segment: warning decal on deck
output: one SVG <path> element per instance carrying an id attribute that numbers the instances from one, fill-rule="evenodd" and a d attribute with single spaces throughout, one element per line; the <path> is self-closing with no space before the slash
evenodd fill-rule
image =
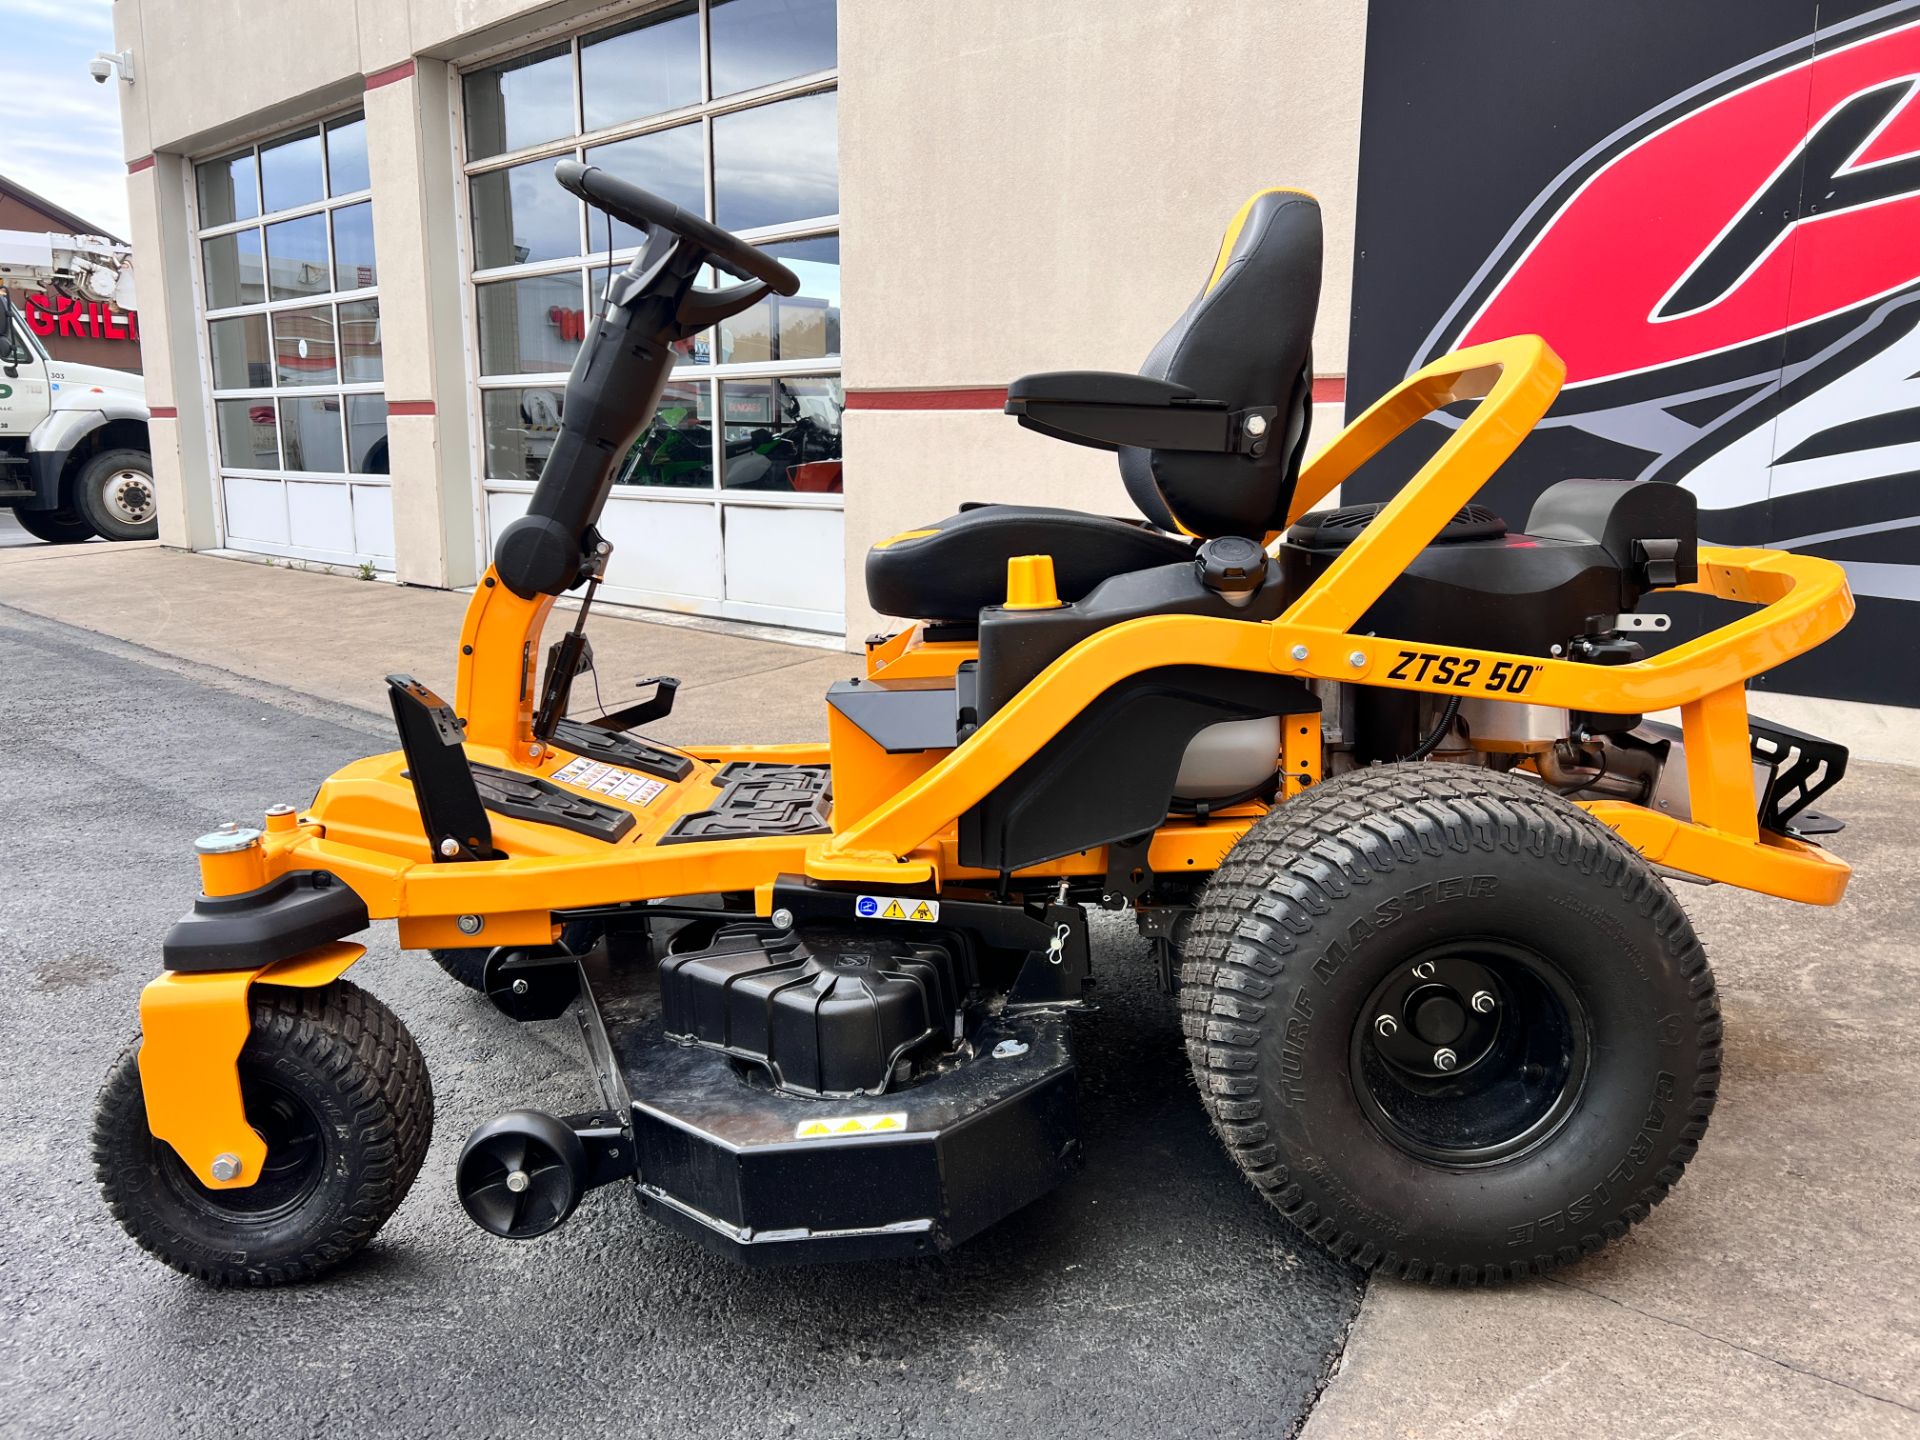
<path id="1" fill-rule="evenodd" d="M 873 920 L 908 921 L 930 923 L 938 920 L 940 905 L 937 901 L 907 897 L 862 895 L 857 898 L 855 908 L 857 918 Z"/>
<path id="2" fill-rule="evenodd" d="M 906 1131 L 908 1119 L 907 1113 L 879 1114 L 822 1118 L 802 1122 L 796 1126 L 795 1138 L 803 1140 Z"/>
<path id="3" fill-rule="evenodd" d="M 618 767 L 582 757 L 574 760 L 553 774 L 552 780 L 572 785 L 609 799 L 645 807 L 667 787 L 664 782 Z"/>

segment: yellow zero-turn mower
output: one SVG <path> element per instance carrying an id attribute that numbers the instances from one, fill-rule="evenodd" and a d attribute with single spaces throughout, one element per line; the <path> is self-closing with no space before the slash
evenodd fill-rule
<path id="1" fill-rule="evenodd" d="M 303 812 L 283 803 L 198 841 L 204 892 L 165 939 L 164 973 L 141 994 L 142 1039 L 115 1067 L 99 1102 L 93 1153 L 108 1203 L 129 1232 L 166 1263 L 214 1282 L 268 1284 L 316 1275 L 365 1244 L 402 1201 L 427 1151 L 433 1099 L 420 1051 L 395 1015 L 344 978 L 371 920 L 397 920 L 401 946 L 436 952 L 515 1019 L 578 1021 L 601 1103 L 575 1116 L 512 1109 L 472 1133 L 454 1177 L 467 1213 L 494 1234 L 528 1238 L 560 1225 L 588 1189 L 621 1181 L 654 1218 L 745 1262 L 910 1256 L 951 1247 L 1058 1185 L 1080 1161 L 1071 1024 L 1090 987 L 1087 906 L 1132 910 L 1177 1001 L 1199 1095 L 1233 1161 L 1282 1213 L 1340 1257 L 1397 1275 L 1470 1283 L 1550 1269 L 1623 1235 L 1676 1183 L 1704 1131 L 1720 1077 L 1721 1025 L 1705 953 L 1662 876 L 1717 881 L 1816 905 L 1839 900 L 1850 870 L 1806 838 L 1838 827 L 1808 807 L 1845 769 L 1840 746 L 1748 719 L 1743 682 L 1834 635 L 1852 612 L 1841 568 L 1815 557 L 1699 545 L 1693 496 L 1670 484 L 1568 479 L 1543 492 L 1521 530 L 1470 501 L 1554 401 L 1564 368 L 1541 338 L 1524 336 L 1449 355 L 1408 378 L 1305 465 L 1322 221 L 1310 196 L 1263 190 L 1235 215 L 1204 289 L 1137 373 L 1051 372 L 1014 381 L 1005 408 L 1033 431 L 1112 451 L 1145 523 L 1036 507 L 981 505 L 875 545 L 865 571 L 874 608 L 913 622 L 867 645 L 864 672 L 829 689 L 827 743 L 675 749 L 634 733 L 671 707 L 672 682 L 622 713 L 569 719 L 569 688 L 591 660 L 582 628 L 611 548 L 594 527 L 618 468 L 652 418 L 679 341 L 799 283 L 769 255 L 622 180 L 567 160 L 558 183 L 649 236 L 608 297 L 567 382 L 562 426 L 526 515 L 507 528 L 463 622 L 454 695 L 389 677 L 400 748 L 342 768 Z M 1443 407 L 1457 422 L 1446 442 L 1386 505 L 1313 509 L 1398 434 Z M 1736 619 L 1649 659 L 1638 637 L 1668 623 L 1642 606 L 1679 592 L 1739 603 Z M 576 621 L 547 649 L 542 632 L 557 597 L 585 587 Z M 708 264 L 739 282 L 696 288 Z"/>

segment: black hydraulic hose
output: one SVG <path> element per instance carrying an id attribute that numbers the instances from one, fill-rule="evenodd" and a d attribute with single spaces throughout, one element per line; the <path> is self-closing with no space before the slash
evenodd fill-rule
<path id="1" fill-rule="evenodd" d="M 1414 748 L 1407 756 L 1401 757 L 1404 762 L 1423 760 L 1436 750 L 1456 721 L 1461 707 L 1461 697 L 1455 696 L 1449 698 L 1433 731 Z"/>

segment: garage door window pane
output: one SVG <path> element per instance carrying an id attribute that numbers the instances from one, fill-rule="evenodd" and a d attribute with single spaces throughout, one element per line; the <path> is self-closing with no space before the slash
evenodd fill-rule
<path id="1" fill-rule="evenodd" d="M 255 159 L 251 149 L 234 155 L 202 163 L 196 167 L 196 177 L 200 226 L 207 228 L 256 217 L 259 213 Z"/>
<path id="2" fill-rule="evenodd" d="M 482 412 L 488 479 L 536 480 L 559 431 L 563 395 L 558 388 L 534 388 L 483 391 Z"/>
<path id="3" fill-rule="evenodd" d="M 714 0 L 709 14 L 713 95 L 718 97 L 781 80 L 832 68 L 836 62 L 836 0 Z"/>
<path id="4" fill-rule="evenodd" d="M 618 479 L 618 484 L 683 489 L 711 489 L 713 480 L 709 384 L 698 382 L 668 384 L 651 424 L 630 451 Z"/>
<path id="5" fill-rule="evenodd" d="M 476 286 L 480 363 L 481 373 L 492 375 L 564 371 L 570 368 L 584 338 L 588 318 L 583 305 L 582 280 L 577 270 L 566 273 Z"/>
<path id="6" fill-rule="evenodd" d="M 321 138 L 316 129 L 260 146 L 260 168 L 264 212 L 269 213 L 318 202 L 323 198 Z"/>
<path id="7" fill-rule="evenodd" d="M 719 116 L 713 120 L 716 221 L 723 229 L 744 230 L 830 215 L 838 212 L 836 93 L 828 92 Z"/>
<path id="8" fill-rule="evenodd" d="M 580 254 L 580 206 L 553 178 L 554 160 L 545 159 L 473 177 L 471 185 L 476 267 L 482 269 Z"/>
<path id="9" fill-rule="evenodd" d="M 234 468 L 272 470 L 279 469 L 279 459 L 275 408 L 272 399 L 256 400 L 220 400 L 215 406 L 222 464 Z"/>
<path id="10" fill-rule="evenodd" d="M 263 285 L 264 272 L 260 231 L 248 229 L 203 241 L 203 273 L 208 309 L 218 309 L 263 302 L 266 297 Z"/>
<path id="11" fill-rule="evenodd" d="M 582 39 L 581 64 L 585 130 L 591 131 L 700 102 L 698 5 L 687 0 L 635 22 Z"/>
<path id="12" fill-rule="evenodd" d="M 346 467 L 341 432 L 341 403 L 337 396 L 279 400 L 279 413 L 285 456 L 285 469 L 292 471 L 342 472 Z"/>
<path id="13" fill-rule="evenodd" d="M 478 159 L 534 145 L 574 132 L 571 46 L 562 44 L 468 74 L 463 82 L 469 159 Z"/>
<path id="14" fill-rule="evenodd" d="M 333 288 L 329 275 L 326 215 L 317 213 L 266 226 L 267 273 L 269 280 L 269 299 L 281 300 L 326 293 Z"/>
<path id="15" fill-rule="evenodd" d="M 771 297 L 721 324 L 721 361 L 728 364 L 757 363 L 779 360 L 828 358 L 840 354 L 839 237 L 831 236 L 763 247 L 767 253 L 791 268 L 803 283 L 796 297 Z"/>
<path id="16" fill-rule="evenodd" d="M 370 187 L 366 140 L 366 126 L 363 116 L 326 126 L 329 193 L 335 196 L 357 193 Z"/>
<path id="17" fill-rule="evenodd" d="M 332 211 L 335 281 L 332 289 L 342 291 L 372 288 L 377 282 L 371 202 L 366 202 Z"/>
<path id="18" fill-rule="evenodd" d="M 266 315 L 255 314 L 213 321 L 208 326 L 214 388 L 222 389 L 269 388 L 273 382 L 268 346 L 268 328 Z"/>
<path id="19" fill-rule="evenodd" d="M 342 303 L 338 306 L 339 328 L 343 379 L 349 383 L 378 381 L 384 378 L 378 300 L 368 299 Z"/>
<path id="20" fill-rule="evenodd" d="M 272 317 L 275 352 L 275 371 L 277 384 L 282 387 L 339 383 L 339 370 L 331 306 L 319 306 L 276 312 Z"/>
<path id="21" fill-rule="evenodd" d="M 796 379 L 731 381 L 721 384 L 725 452 L 723 484 L 727 489 L 789 492 L 840 493 L 842 387 L 838 379 Z"/>
<path id="22" fill-rule="evenodd" d="M 668 200 L 693 215 L 704 216 L 706 209 L 704 178 L 705 157 L 702 127 L 697 122 L 587 150 L 586 161 Z M 612 221 L 612 248 L 623 248 L 640 244 L 645 232 L 616 219 Z M 594 210 L 589 221 L 589 250 L 608 249 L 607 214 Z"/>
<path id="23" fill-rule="evenodd" d="M 383 396 L 372 395 L 345 396 L 349 462 L 352 474 L 389 474 L 387 430 L 387 403 Z"/>

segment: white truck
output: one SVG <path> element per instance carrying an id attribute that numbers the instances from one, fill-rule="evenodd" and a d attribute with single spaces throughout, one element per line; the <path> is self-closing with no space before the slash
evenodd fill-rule
<path id="1" fill-rule="evenodd" d="M 126 245 L 100 237 L 0 230 L 0 507 L 11 507 L 21 526 L 38 539 L 70 544 L 97 536 L 110 540 L 150 539 L 157 535 L 157 515 L 143 378 L 137 374 L 52 359 L 7 294 L 15 286 L 75 300 L 111 302 L 124 310 L 136 309 L 131 254 Z"/>

